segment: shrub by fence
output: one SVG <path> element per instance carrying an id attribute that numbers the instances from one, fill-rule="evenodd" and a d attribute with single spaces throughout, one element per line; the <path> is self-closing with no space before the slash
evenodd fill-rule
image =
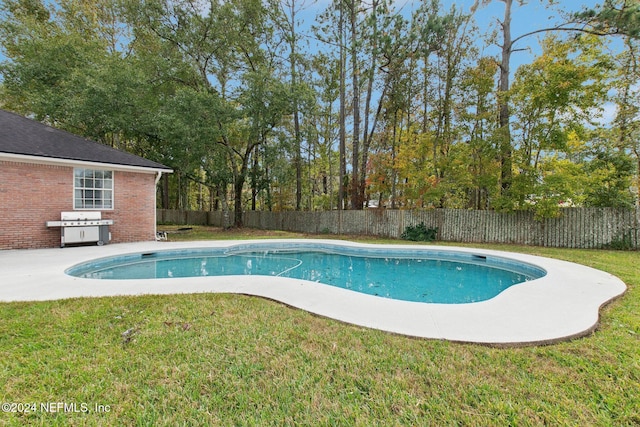
<path id="1" fill-rule="evenodd" d="M 308 233 L 345 234 L 360 234 L 396 238 L 400 238 L 406 227 L 424 223 L 425 227 L 438 229 L 437 240 L 454 242 L 485 243 L 510 243 L 553 247 L 638 249 L 640 245 L 640 209 L 590 208 L 572 208 L 564 210 L 559 218 L 536 220 L 531 212 L 499 213 L 501 212 L 441 209 L 419 211 L 374 209 L 358 211 L 277 212 L 249 211 L 244 213 L 244 224 L 248 227 L 269 230 L 281 230 Z M 223 226 L 222 211 L 209 212 L 158 210 L 158 223 Z"/>

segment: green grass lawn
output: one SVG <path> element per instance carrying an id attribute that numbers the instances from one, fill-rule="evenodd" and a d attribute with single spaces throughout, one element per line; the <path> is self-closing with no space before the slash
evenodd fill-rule
<path id="1" fill-rule="evenodd" d="M 601 310 L 601 326 L 589 337 L 548 346 L 504 349 L 431 340 L 414 339 L 345 324 L 256 297 L 214 294 L 77 299 L 51 302 L 0 303 L 0 402 L 16 402 L 10 411 L 35 402 L 29 413 L 0 412 L 0 425 L 171 425 L 380 425 L 594 425 L 640 425 L 640 254 L 636 252 L 555 249 L 504 245 L 474 245 L 479 247 L 522 252 L 564 259 L 599 268 L 620 277 L 629 286 L 626 294 Z M 200 227 L 185 233 L 171 233 L 169 239 L 301 237 L 292 233 L 252 231 L 226 232 Z"/>

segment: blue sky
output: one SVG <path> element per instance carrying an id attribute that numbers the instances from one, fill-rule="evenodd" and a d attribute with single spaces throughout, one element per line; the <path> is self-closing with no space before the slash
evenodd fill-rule
<path id="1" fill-rule="evenodd" d="M 556 5 L 548 6 L 549 0 L 527 0 L 523 6 L 518 5 L 518 0 L 514 0 L 512 8 L 512 39 L 535 30 L 552 27 L 563 22 L 559 10 L 569 13 L 579 11 L 586 7 L 591 8 L 598 4 L 602 4 L 603 0 L 555 0 Z M 544 38 L 545 32 L 523 38 L 513 47 L 524 50 L 513 53 L 511 59 L 511 69 L 512 75 L 521 64 L 531 63 L 541 51 L 539 41 Z M 499 0 L 493 0 L 489 5 L 479 8 L 475 13 L 475 19 L 481 33 L 489 34 L 495 30 L 499 21 L 504 17 L 504 3 Z M 313 19 L 328 7 L 334 0 L 307 0 L 305 9 L 302 14 L 304 18 L 303 28 L 314 23 L 308 19 Z M 441 0 L 443 14 L 454 6 L 465 12 L 470 12 L 475 0 Z M 419 7 L 421 1 L 405 0 L 394 0 L 396 10 L 406 16 L 410 16 L 411 12 Z M 610 123 L 616 113 L 614 104 L 609 103 L 603 106 L 604 110 L 601 123 Z M 500 56 L 500 47 L 493 45 L 486 46 L 487 42 L 481 39 L 477 42 L 485 48 L 483 54 Z M 615 40 L 611 40 L 611 45 L 615 47 Z"/>
<path id="2" fill-rule="evenodd" d="M 523 34 L 539 29 L 548 27 L 561 22 L 561 18 L 556 11 L 560 8 L 568 12 L 578 11 L 585 7 L 592 7 L 604 0 L 573 0 L 567 1 L 555 0 L 557 4 L 552 7 L 545 7 L 549 0 L 527 0 L 527 5 L 517 6 L 518 0 L 514 0 L 512 11 L 512 37 L 515 38 Z M 479 8 L 474 15 L 481 32 L 489 33 L 495 29 L 498 19 L 502 19 L 504 14 L 504 3 L 499 0 L 493 0 L 489 5 Z M 536 53 L 540 53 L 539 38 L 545 34 L 525 38 L 518 43 L 517 48 L 529 48 L 529 52 L 519 52 L 514 54 L 512 58 L 514 72 L 518 65 L 531 62 Z M 333 0 L 308 0 L 303 16 L 308 17 L 312 19 L 327 8 Z M 465 12 L 469 12 L 475 0 L 440 0 L 443 12 L 450 10 L 453 5 Z M 407 16 L 420 5 L 421 1 L 405 0 L 395 0 L 394 4 L 397 11 Z M 305 20 L 304 26 L 313 24 Z M 494 52 L 499 53 L 496 46 Z"/>
<path id="3" fill-rule="evenodd" d="M 514 38 L 524 33 L 549 26 L 560 21 L 560 17 L 555 14 L 549 7 L 545 7 L 549 0 L 527 0 L 527 4 L 523 6 L 518 6 L 514 4 L 513 11 L 512 33 Z M 504 3 L 499 0 L 494 0 L 487 6 L 479 8 L 476 12 L 476 20 L 481 30 L 488 33 L 494 29 L 498 19 L 503 17 L 504 9 Z M 538 36 L 533 36 L 520 41 L 517 47 L 522 48 L 529 47 L 531 52 L 519 52 L 512 58 L 514 71 L 519 64 L 530 62 L 535 54 L 539 52 Z M 313 24 L 312 20 L 328 7 L 334 0 L 306 0 L 303 14 L 304 26 Z M 573 0 L 567 1 L 555 0 L 558 4 L 553 9 L 561 8 L 568 11 L 578 11 L 584 6 L 592 7 L 604 0 Z M 453 5 L 464 11 L 469 12 L 475 0 L 440 0 L 443 6 L 443 11 L 449 10 Z M 395 9 L 408 16 L 411 12 L 419 7 L 420 1 L 406 0 L 394 0 Z M 4 59 L 0 49 L 0 60 Z M 304 0 L 296 0 L 302 4 Z M 514 0 L 515 4 L 519 0 Z"/>
<path id="4" fill-rule="evenodd" d="M 512 11 L 512 39 L 524 34 L 536 30 L 553 26 L 562 22 L 562 17 L 556 12 L 559 8 L 569 12 L 575 12 L 580 10 L 584 7 L 592 7 L 603 1 L 591 0 L 583 0 L 557 1 L 558 4 L 552 7 L 545 7 L 549 0 L 529 0 L 527 5 L 516 6 L 517 0 L 514 0 L 514 5 Z M 491 31 L 496 25 L 498 19 L 502 19 L 504 12 L 504 2 L 493 0 L 492 4 L 476 10 L 476 20 L 481 30 Z M 529 48 L 530 52 L 515 52 L 512 58 L 514 71 L 519 64 L 531 62 L 536 53 L 540 53 L 539 39 L 545 35 L 543 33 L 525 38 L 518 42 L 515 48 Z M 463 0 L 459 1 L 449 0 L 442 0 L 442 4 L 449 7 L 453 4 L 466 10 L 470 10 L 474 0 Z M 407 0 L 408 4 L 415 3 Z"/>

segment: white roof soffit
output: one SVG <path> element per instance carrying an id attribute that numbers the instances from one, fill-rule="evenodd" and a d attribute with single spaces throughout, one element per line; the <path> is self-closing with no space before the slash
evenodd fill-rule
<path id="1" fill-rule="evenodd" d="M 2 153 L 0 151 L 0 160 L 18 162 L 49 165 L 54 165 L 74 167 L 89 167 L 99 169 L 104 169 L 144 173 L 171 173 L 174 171 L 170 169 L 153 168 L 137 166 L 95 162 L 56 158 L 24 155 L 20 154 Z"/>

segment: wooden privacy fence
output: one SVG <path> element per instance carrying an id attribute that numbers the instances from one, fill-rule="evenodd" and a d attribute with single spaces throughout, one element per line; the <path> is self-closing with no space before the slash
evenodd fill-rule
<path id="1" fill-rule="evenodd" d="M 581 248 L 598 248 L 607 247 L 640 249 L 640 209 L 592 208 L 571 208 L 563 210 L 559 218 L 536 220 L 531 212 L 502 213 L 493 211 L 456 210 L 448 209 L 422 210 L 396 210 L 374 209 L 359 211 L 276 212 L 258 211 L 245 212 L 243 218 L 245 226 L 258 229 L 327 234 L 358 234 L 399 238 L 407 226 L 423 223 L 429 228 L 438 228 L 438 240 L 455 242 L 486 243 L 508 243 L 554 247 Z M 223 216 L 221 211 L 207 212 L 167 210 L 158 210 L 158 223 L 223 226 Z"/>

